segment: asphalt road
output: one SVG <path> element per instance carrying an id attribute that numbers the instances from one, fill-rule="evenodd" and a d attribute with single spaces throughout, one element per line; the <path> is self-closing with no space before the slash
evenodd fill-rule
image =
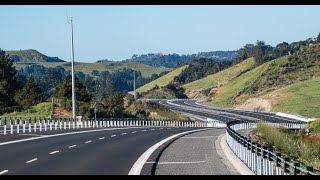
<path id="1" fill-rule="evenodd" d="M 172 135 L 194 129 L 200 129 L 190 127 L 186 128 L 164 127 L 141 127 L 137 128 L 102 128 L 98 131 L 59 135 L 55 134 L 38 136 L 33 139 L 26 141 L 8 144 L 0 143 L 0 174 L 9 175 L 13 174 L 26 175 L 36 174 L 41 175 L 51 174 L 62 175 L 66 174 L 87 175 L 127 175 L 133 165 L 140 155 L 144 153 L 149 148 L 156 143 Z"/>
<path id="2" fill-rule="evenodd" d="M 192 114 L 206 118 L 210 118 L 222 121 L 223 122 L 227 122 L 237 120 L 242 120 L 255 119 L 266 120 L 275 122 L 294 121 L 298 121 L 298 120 L 282 117 L 276 115 L 272 113 L 264 112 L 256 112 L 237 110 L 218 107 L 208 106 L 202 105 L 198 103 L 197 102 L 196 104 L 197 100 L 170 100 L 170 103 L 166 100 L 156 100 L 158 101 L 153 101 L 159 104 L 167 107 L 173 110 L 184 113 L 188 113 Z"/>

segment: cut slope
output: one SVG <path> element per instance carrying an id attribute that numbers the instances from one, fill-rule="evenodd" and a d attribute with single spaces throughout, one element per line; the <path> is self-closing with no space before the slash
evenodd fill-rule
<path id="1" fill-rule="evenodd" d="M 219 86 L 224 84 L 240 75 L 241 74 L 253 68 L 255 62 L 253 58 L 250 58 L 246 60 L 229 68 L 201 79 L 192 82 L 184 85 L 182 87 L 186 90 L 186 94 L 192 96 L 190 95 L 200 91 L 214 88 L 215 86 Z"/>
<path id="2" fill-rule="evenodd" d="M 181 67 L 180 67 L 172 71 L 157 79 L 141 87 L 136 90 L 138 93 L 145 92 L 153 88 L 157 85 L 157 86 L 162 87 L 167 85 L 172 81 L 174 77 L 180 74 L 184 69 L 188 67 L 188 65 L 186 65 Z"/>
<path id="3" fill-rule="evenodd" d="M 267 69 L 269 65 L 272 61 L 263 64 L 258 67 L 251 70 L 234 79 L 230 81 L 220 88 L 218 92 L 210 99 L 212 100 L 210 103 L 223 106 L 231 106 L 234 102 L 234 98 L 243 90 L 253 82 Z"/>

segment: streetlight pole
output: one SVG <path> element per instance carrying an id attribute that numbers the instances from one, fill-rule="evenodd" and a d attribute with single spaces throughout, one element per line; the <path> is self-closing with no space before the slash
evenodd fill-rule
<path id="1" fill-rule="evenodd" d="M 73 34 L 73 20 L 71 16 L 71 41 L 72 57 L 72 106 L 73 118 L 75 121 L 76 123 L 76 100 L 75 85 L 74 68 L 74 51 Z"/>
<path id="2" fill-rule="evenodd" d="M 134 72 L 134 100 L 136 100 L 136 95 L 135 88 L 136 90 L 135 85 L 135 70 Z"/>

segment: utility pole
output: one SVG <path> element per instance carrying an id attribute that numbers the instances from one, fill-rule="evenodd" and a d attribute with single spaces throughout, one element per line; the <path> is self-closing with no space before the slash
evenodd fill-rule
<path id="1" fill-rule="evenodd" d="M 134 100 L 136 100 L 136 95 L 135 88 L 136 90 L 135 85 L 135 70 L 134 72 Z"/>
<path id="2" fill-rule="evenodd" d="M 74 51 L 73 34 L 73 20 L 71 16 L 71 41 L 72 57 L 72 106 L 73 118 L 76 123 L 76 100 L 75 85 L 74 68 Z"/>

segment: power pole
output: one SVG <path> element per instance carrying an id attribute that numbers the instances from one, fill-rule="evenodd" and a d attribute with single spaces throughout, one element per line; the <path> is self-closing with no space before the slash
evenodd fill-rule
<path id="1" fill-rule="evenodd" d="M 134 72 L 134 100 L 136 100 L 136 95 L 135 88 L 136 90 L 135 85 L 135 70 Z"/>
<path id="2" fill-rule="evenodd" d="M 76 100 L 75 85 L 74 68 L 74 51 L 73 34 L 73 20 L 71 16 L 71 41 L 72 57 L 72 106 L 73 118 L 75 121 L 76 123 Z"/>

